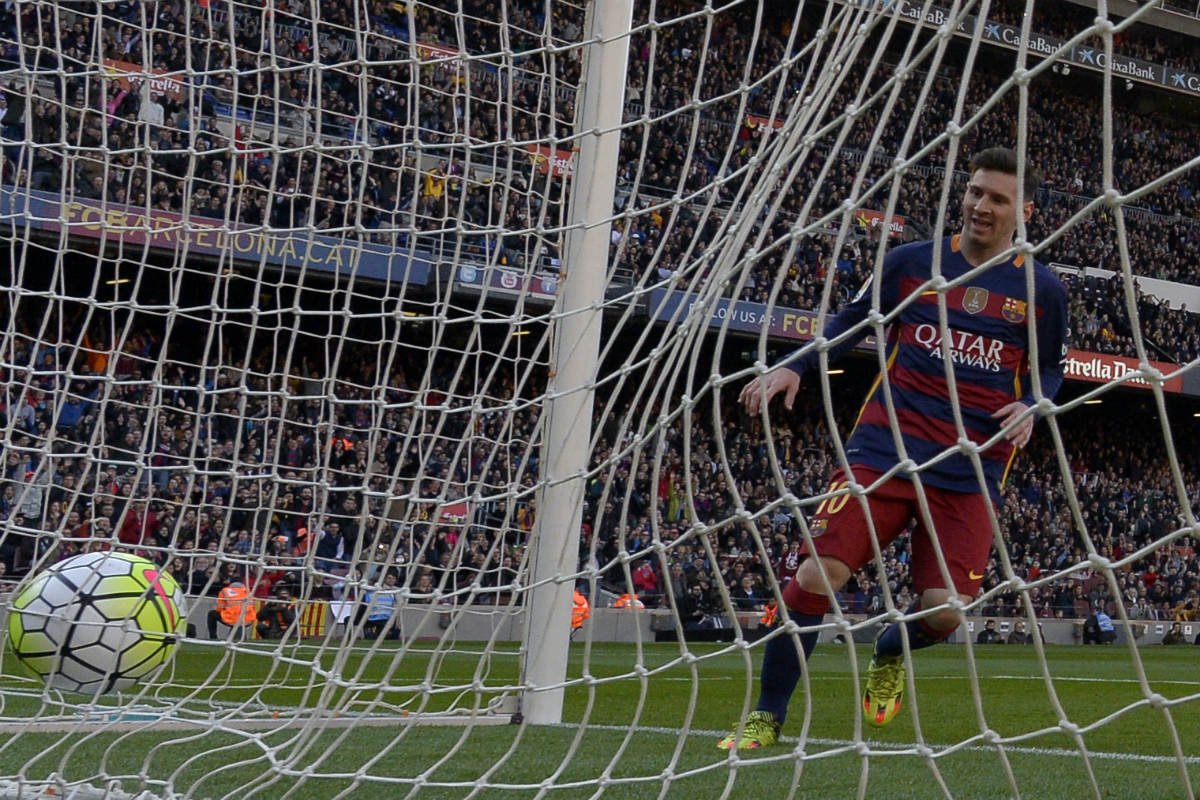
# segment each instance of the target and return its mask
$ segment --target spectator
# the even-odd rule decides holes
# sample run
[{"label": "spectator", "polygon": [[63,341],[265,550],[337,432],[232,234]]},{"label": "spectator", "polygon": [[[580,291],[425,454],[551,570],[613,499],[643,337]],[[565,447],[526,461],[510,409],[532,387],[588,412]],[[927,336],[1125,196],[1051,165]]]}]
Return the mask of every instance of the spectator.
[{"label": "spectator", "polygon": [[730,598],[736,609],[742,611],[762,611],[765,607],[766,598],[760,595],[756,590],[753,577],[745,574],[736,588],[731,591]]},{"label": "spectator", "polygon": [[145,88],[144,94],[145,98],[138,112],[138,121],[147,123],[150,128],[151,135],[165,124],[165,110],[160,101],[157,93],[148,89],[149,82],[142,84]]},{"label": "spectator", "polygon": [[1174,622],[1169,630],[1163,637],[1162,644],[1167,645],[1176,645],[1185,644],[1186,640],[1182,630],[1182,626],[1180,622]]},{"label": "spectator", "polygon": [[991,644],[1002,644],[1003,640],[1000,634],[996,629],[996,624],[995,620],[990,618],[985,621],[984,627],[977,635],[975,643],[980,645]]},{"label": "spectator", "polygon": [[1008,635],[1006,642],[1008,644],[1025,645],[1033,643],[1032,635],[1026,631],[1024,620],[1015,620],[1012,631]]},{"label": "spectator", "polygon": [[641,561],[631,576],[637,597],[645,606],[656,606],[660,599],[660,595],[658,573],[651,559],[647,558]]},{"label": "spectator", "polygon": [[276,589],[275,596],[266,601],[258,613],[257,633],[261,639],[281,639],[290,630],[296,619],[294,604],[291,598],[291,594],[287,586],[281,586]]},{"label": "spectator", "polygon": [[140,546],[147,543],[152,543],[157,535],[158,518],[156,513],[149,509],[146,499],[138,499],[133,502],[130,510],[122,520],[118,533],[118,540],[123,544],[133,546]]},{"label": "spectator", "polygon": [[687,594],[677,600],[677,611],[680,624],[687,630],[701,630],[708,626],[708,621],[711,605],[704,596],[702,587],[698,584],[693,584],[688,590]]},{"label": "spectator", "polygon": [[372,640],[380,638],[396,640],[400,638],[400,626],[397,611],[397,597],[398,593],[396,573],[389,571],[384,575],[382,587],[364,593],[363,600],[366,609],[363,630],[364,637]]}]

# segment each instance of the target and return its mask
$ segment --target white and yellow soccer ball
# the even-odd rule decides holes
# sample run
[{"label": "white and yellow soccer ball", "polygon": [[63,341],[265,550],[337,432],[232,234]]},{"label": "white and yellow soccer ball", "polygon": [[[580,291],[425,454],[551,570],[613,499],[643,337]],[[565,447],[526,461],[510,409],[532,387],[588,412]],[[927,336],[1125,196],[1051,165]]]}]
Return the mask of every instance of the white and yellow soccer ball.
[{"label": "white and yellow soccer ball", "polygon": [[186,616],[183,592],[173,578],[147,559],[121,552],[91,552],[70,557],[35,575],[14,592],[8,620],[8,642],[20,662],[54,688],[91,694],[129,689],[166,662],[185,632]]}]

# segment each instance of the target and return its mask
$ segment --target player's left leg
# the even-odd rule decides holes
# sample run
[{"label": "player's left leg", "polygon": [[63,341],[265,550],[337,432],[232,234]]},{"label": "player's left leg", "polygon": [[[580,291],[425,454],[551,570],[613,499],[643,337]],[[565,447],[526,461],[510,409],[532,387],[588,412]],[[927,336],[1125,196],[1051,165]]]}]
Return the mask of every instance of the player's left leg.
[{"label": "player's left leg", "polygon": [[[946,640],[962,622],[962,613],[946,605],[954,595],[965,604],[974,598],[984,578],[992,540],[987,505],[991,502],[985,495],[954,492],[925,487],[933,529],[929,530],[920,517],[912,539],[912,579],[919,598],[907,611],[910,615],[925,609],[939,609],[930,614],[891,624],[877,637],[868,671],[863,706],[867,722],[877,726],[887,725],[899,710],[904,690],[904,638],[910,650],[922,649]],[[949,579],[943,572],[937,557],[938,549],[942,553]]]},{"label": "player's left leg", "polygon": [[[758,704],[755,710],[717,744],[724,749],[751,749],[773,744],[786,717],[788,706],[801,676],[802,663],[811,655],[818,638],[816,626],[820,625],[832,601],[828,590],[839,591],[853,572],[873,559],[875,551],[873,535],[879,538],[879,547],[884,548],[903,530],[911,516],[909,497],[911,483],[902,479],[893,479],[884,483],[862,501],[849,495],[835,495],[819,505],[812,520],[814,558],[807,545],[801,551],[806,556],[793,580],[784,588],[780,624],[790,619],[798,627],[810,629],[795,636],[774,635],[764,645]],[[870,486],[882,475],[878,471],[857,465],[852,467],[855,480],[863,486]],[[847,485],[840,469],[834,476],[830,488],[831,493]]]}]

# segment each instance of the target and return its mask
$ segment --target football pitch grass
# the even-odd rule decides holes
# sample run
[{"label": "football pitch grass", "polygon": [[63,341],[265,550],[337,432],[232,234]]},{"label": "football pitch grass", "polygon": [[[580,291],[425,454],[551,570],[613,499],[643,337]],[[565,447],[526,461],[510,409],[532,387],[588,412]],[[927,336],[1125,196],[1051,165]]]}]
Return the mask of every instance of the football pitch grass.
[{"label": "football pitch grass", "polygon": [[[1121,647],[1047,647],[1055,700],[1081,733],[1089,758],[1083,759],[1078,740],[1062,729],[1034,647],[974,647],[977,695],[965,646],[945,645],[915,655],[919,735],[908,703],[886,729],[857,726],[859,689],[849,674],[850,652],[845,646],[823,645],[810,662],[811,704],[803,688],[796,693],[780,745],[736,757],[714,746],[756,695],[760,646],[748,652],[710,644],[689,645],[700,660],[687,664],[677,644],[593,644],[587,652],[582,642],[572,644],[562,726],[443,726],[412,723],[420,714],[451,704],[485,704],[495,687],[514,683],[518,661],[515,645],[503,644],[485,657],[481,645],[461,644],[451,654],[416,643],[400,654],[390,642],[371,653],[355,652],[334,671],[362,687],[349,689],[321,679],[312,665],[333,669],[337,654],[305,644],[278,654],[263,645],[247,644],[230,660],[227,649],[188,642],[177,656],[168,683],[140,701],[139,710],[188,696],[187,706],[284,721],[317,704],[322,691],[343,709],[338,725],[265,729],[157,728],[152,712],[121,731],[81,729],[74,732],[21,730],[20,716],[65,710],[41,705],[28,681],[14,679],[11,653],[4,658],[0,774],[43,778],[52,773],[96,783],[99,774],[121,778],[122,789],[166,793],[162,785],[140,784],[138,774],[169,780],[172,790],[193,797],[331,798],[366,774],[348,797],[491,798],[786,798],[914,798],[1005,798],[1015,796],[1005,770],[1010,769],[1020,797],[1059,800],[1092,797],[1089,769],[1104,798],[1185,798],[1200,788],[1200,647],[1143,647],[1140,652],[1150,690],[1166,700],[1171,719],[1145,701],[1129,649]],[[359,711],[385,715],[369,726],[344,724]],[[1026,737],[997,749],[985,731],[1004,737]],[[868,645],[854,648],[861,675],[869,658]],[[477,694],[461,690],[478,677],[488,687]],[[1170,732],[1173,724],[1182,748],[1182,770]]]}]

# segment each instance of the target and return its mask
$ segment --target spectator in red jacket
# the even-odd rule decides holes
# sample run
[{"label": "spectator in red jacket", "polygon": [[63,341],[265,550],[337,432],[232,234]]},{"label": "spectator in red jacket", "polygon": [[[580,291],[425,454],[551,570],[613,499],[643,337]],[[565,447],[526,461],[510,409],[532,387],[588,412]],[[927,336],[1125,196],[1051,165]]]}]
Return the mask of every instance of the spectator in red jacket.
[{"label": "spectator in red jacket", "polygon": [[632,573],[632,579],[636,593],[639,599],[648,606],[652,606],[658,603],[660,596],[658,575],[650,559],[643,559]]},{"label": "spectator in red jacket", "polygon": [[118,540],[123,544],[134,546],[143,545],[148,538],[153,538],[156,533],[157,523],[157,514],[153,511],[148,509],[145,499],[138,499],[133,502],[132,506],[122,520],[118,533]]}]

